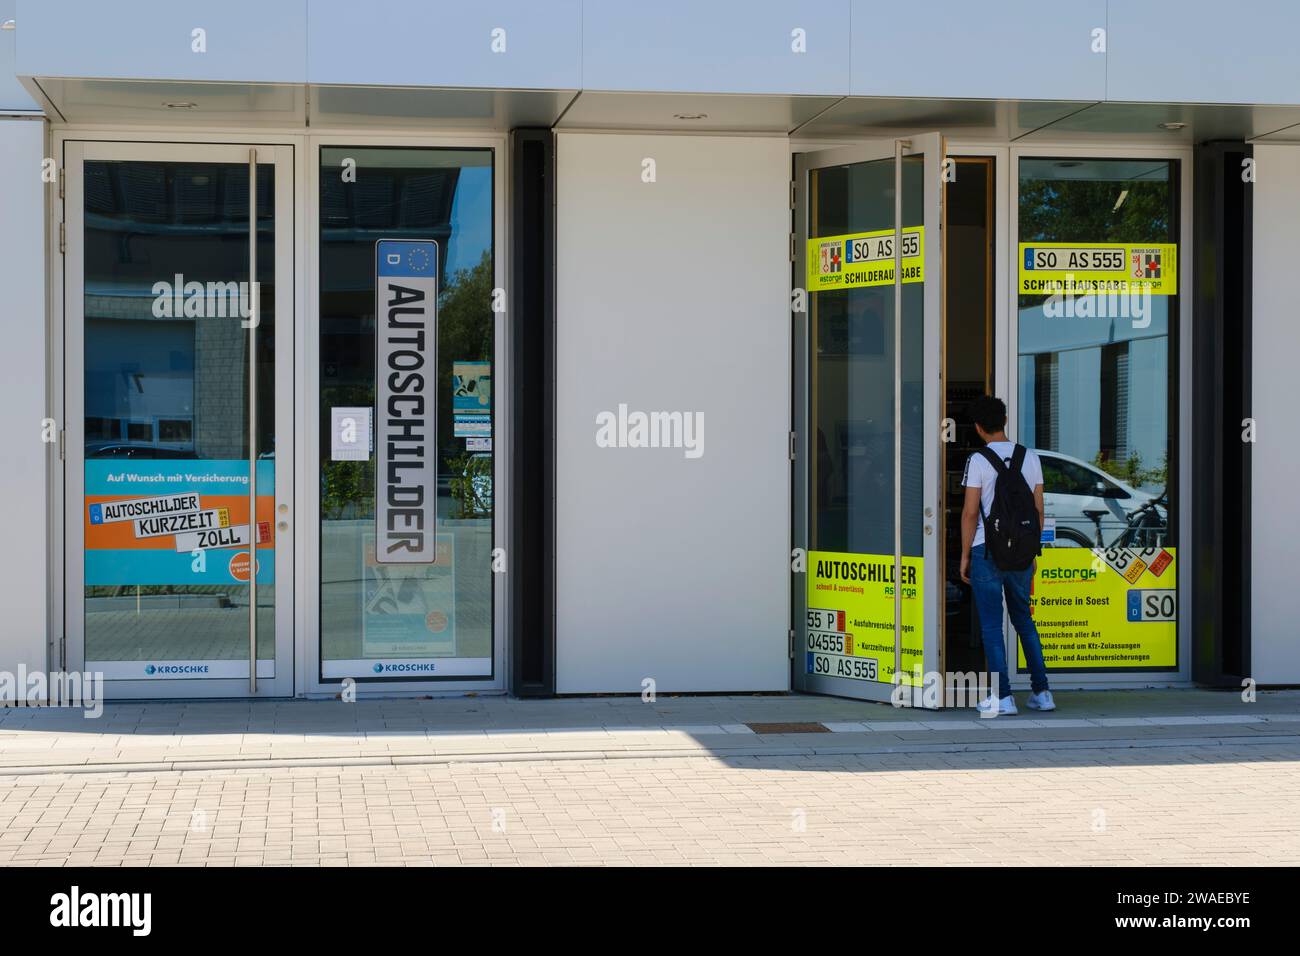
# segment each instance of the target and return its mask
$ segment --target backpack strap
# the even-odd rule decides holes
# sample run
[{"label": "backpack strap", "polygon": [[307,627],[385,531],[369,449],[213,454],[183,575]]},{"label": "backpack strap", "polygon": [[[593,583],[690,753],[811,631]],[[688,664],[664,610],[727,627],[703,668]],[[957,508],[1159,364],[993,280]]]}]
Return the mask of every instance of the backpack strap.
[{"label": "backpack strap", "polygon": [[1027,453],[1027,448],[1020,444],[1016,444],[1014,448],[1010,467],[1019,473],[1023,474],[1023,466]]},{"label": "backpack strap", "polygon": [[977,450],[993,467],[998,477],[1008,470],[1005,462],[989,447],[986,445]]},{"label": "backpack strap", "polygon": [[[986,445],[975,451],[990,463],[995,470],[995,480],[1003,474],[1007,469],[1006,465],[1001,458]],[[987,517],[984,512],[981,495],[979,508],[982,521],[987,521]]]}]

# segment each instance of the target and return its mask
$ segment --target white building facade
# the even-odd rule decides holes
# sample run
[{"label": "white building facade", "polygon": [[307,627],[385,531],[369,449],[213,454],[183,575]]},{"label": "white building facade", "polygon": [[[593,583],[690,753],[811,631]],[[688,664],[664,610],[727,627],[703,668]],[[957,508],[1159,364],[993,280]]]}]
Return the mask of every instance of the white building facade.
[{"label": "white building facade", "polygon": [[1300,11],[1270,0],[1244,18],[1216,0],[933,2],[922,19],[864,0],[665,0],[651,9],[618,0],[446,2],[0,0],[0,288],[4,288],[10,452],[0,476],[12,531],[3,562],[0,671],[97,671],[116,699],[467,693],[549,694],[804,691],[890,701],[896,686],[983,668],[969,591],[957,572],[961,470],[975,442],[964,407],[986,391],[1008,400],[1011,434],[1043,455],[1050,520],[1035,579],[1035,612],[1056,687],[1298,685],[1300,644],[1289,601],[1300,506],[1283,485],[1299,465],[1289,365],[1300,344],[1284,298],[1300,233]]}]

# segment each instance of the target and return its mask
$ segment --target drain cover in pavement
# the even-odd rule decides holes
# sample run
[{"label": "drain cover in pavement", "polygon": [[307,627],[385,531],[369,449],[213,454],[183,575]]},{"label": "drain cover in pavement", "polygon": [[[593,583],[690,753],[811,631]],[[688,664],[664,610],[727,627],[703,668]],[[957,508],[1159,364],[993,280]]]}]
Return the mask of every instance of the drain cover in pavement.
[{"label": "drain cover in pavement", "polygon": [[830,732],[823,724],[815,722],[779,722],[775,723],[747,723],[746,725],[757,734],[787,734],[810,733],[826,733]]}]

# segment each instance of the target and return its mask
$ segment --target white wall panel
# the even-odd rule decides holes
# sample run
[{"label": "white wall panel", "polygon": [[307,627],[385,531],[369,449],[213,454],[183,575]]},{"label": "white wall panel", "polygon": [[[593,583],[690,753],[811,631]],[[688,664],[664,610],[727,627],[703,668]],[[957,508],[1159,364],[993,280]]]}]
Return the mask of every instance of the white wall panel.
[{"label": "white wall panel", "polygon": [[1293,280],[1300,216],[1300,146],[1255,146],[1258,172],[1253,199],[1253,225],[1252,413],[1258,424],[1258,440],[1251,448],[1251,676],[1261,683],[1300,683],[1300,618],[1297,613],[1295,573],[1300,564],[1300,499],[1295,495],[1296,476],[1300,471],[1300,428],[1296,421],[1296,365],[1300,350],[1300,325],[1297,321]]},{"label": "white wall panel", "polygon": [[41,422],[46,415],[45,187],[41,178],[45,123],[38,120],[0,120],[0,225],[0,288],[3,292],[4,375],[0,375],[0,404],[6,424],[6,449],[0,469],[0,501],[5,502],[6,547],[0,550],[0,671],[16,672],[20,664],[30,670],[45,670],[47,638],[47,461],[53,446],[41,443]]},{"label": "white wall panel", "polygon": [[[644,678],[653,678],[659,692],[785,690],[789,685],[789,433],[790,383],[788,145],[784,138],[576,134],[559,134],[557,169],[557,692],[640,692]],[[597,414],[628,410],[702,412],[705,426],[702,456],[689,459],[681,448],[598,448]],[[654,159],[657,182],[642,182],[644,159]]]}]

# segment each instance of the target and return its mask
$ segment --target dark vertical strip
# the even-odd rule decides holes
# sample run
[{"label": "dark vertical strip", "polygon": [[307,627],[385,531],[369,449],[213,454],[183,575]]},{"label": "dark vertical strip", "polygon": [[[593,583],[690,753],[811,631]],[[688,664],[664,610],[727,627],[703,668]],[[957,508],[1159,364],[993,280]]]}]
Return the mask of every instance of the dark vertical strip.
[{"label": "dark vertical strip", "polygon": [[511,280],[507,309],[511,333],[512,433],[507,437],[511,450],[511,526],[507,553],[508,639],[511,652],[510,689],[516,696],[547,696],[555,693],[555,486],[554,137],[547,129],[519,129],[512,132],[512,181],[510,218]]},{"label": "dark vertical strip", "polygon": [[1194,294],[1193,371],[1190,389],[1192,412],[1192,598],[1191,631],[1194,680],[1207,685],[1237,685],[1250,673],[1250,465],[1248,447],[1242,440],[1243,420],[1251,415],[1251,186],[1243,181],[1243,161],[1252,156],[1251,146],[1237,142],[1215,142],[1197,147],[1194,171]]}]

